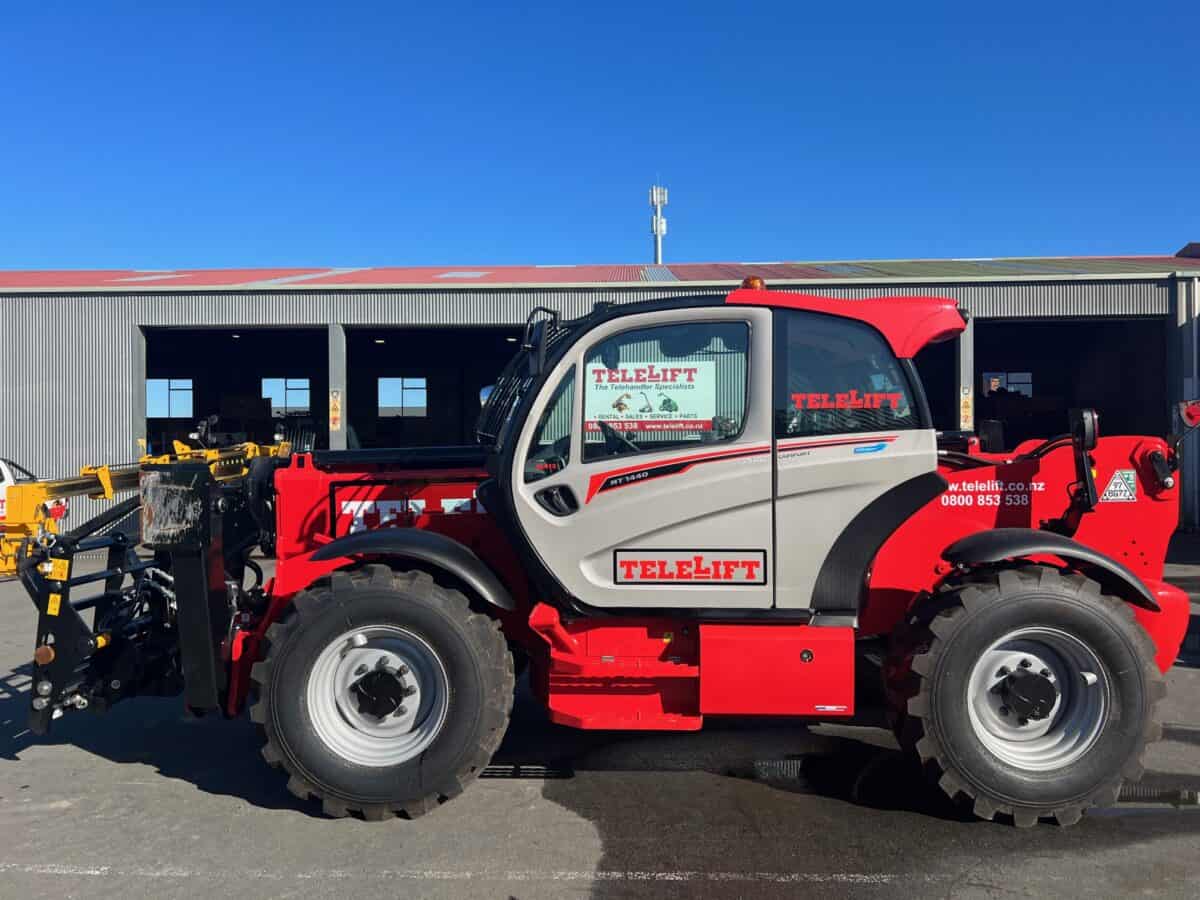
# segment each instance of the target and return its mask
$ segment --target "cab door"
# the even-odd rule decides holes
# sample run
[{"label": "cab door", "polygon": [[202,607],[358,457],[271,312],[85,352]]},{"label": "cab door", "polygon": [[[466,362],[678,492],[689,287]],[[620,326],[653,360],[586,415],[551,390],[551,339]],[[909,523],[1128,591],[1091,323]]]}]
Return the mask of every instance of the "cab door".
[{"label": "cab door", "polygon": [[945,488],[937,470],[936,437],[914,369],[897,360],[884,338],[867,323],[804,311],[781,309],[775,312],[776,419],[774,431],[777,464],[776,523],[776,606],[856,614],[873,556],[896,527]]},{"label": "cab door", "polygon": [[534,403],[514,453],[511,479],[516,516],[534,550],[563,587],[578,600],[595,607],[700,608],[764,608],[773,605],[773,488],[771,418],[771,315],[764,309],[712,306],[622,316],[599,325],[581,337],[550,374]]}]

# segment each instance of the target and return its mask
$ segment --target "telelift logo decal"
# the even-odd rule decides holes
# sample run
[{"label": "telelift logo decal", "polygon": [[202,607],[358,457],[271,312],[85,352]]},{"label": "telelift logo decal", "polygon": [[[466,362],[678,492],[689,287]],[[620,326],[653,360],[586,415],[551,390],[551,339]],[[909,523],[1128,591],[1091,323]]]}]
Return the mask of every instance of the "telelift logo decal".
[{"label": "telelift logo decal", "polygon": [[855,390],[833,394],[827,393],[794,393],[790,396],[797,410],[864,409],[879,409],[888,404],[893,410],[899,410],[904,396],[899,392],[866,392],[861,394]]},{"label": "telelift logo decal", "polygon": [[670,582],[705,585],[766,585],[766,550],[659,550],[655,549],[627,550],[617,549],[614,553],[614,582],[618,584],[658,584]]}]

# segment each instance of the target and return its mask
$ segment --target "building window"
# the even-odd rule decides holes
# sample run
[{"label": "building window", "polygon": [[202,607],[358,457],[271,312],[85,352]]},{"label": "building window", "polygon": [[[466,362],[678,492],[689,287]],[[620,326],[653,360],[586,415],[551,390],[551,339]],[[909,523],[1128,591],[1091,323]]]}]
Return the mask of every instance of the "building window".
[{"label": "building window", "polygon": [[310,380],[306,378],[263,378],[261,397],[271,400],[271,416],[282,416],[298,414],[308,414],[310,410]]},{"label": "building window", "polygon": [[427,415],[427,394],[426,379],[422,377],[380,377],[377,384],[378,394],[378,415],[382,418],[406,417],[421,418]]},{"label": "building window", "polygon": [[985,372],[983,378],[983,396],[1020,394],[1028,398],[1033,398],[1032,372],[1024,372]]},{"label": "building window", "polygon": [[190,419],[193,415],[193,379],[160,378],[147,380],[146,418],[177,419]]}]

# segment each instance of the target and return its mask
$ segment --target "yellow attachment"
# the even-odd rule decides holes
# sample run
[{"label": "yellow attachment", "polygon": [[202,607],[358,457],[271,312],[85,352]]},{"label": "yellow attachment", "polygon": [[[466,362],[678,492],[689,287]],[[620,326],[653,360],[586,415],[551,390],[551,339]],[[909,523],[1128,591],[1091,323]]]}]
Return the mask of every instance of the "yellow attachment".
[{"label": "yellow attachment", "polygon": [[101,490],[97,493],[88,495],[94,499],[112,500],[114,496],[113,478],[111,466],[106,465],[100,466],[86,466],[80,469],[81,476],[95,476],[99,482]]},{"label": "yellow attachment", "polygon": [[16,574],[18,552],[26,543],[47,542],[58,532],[58,523],[50,514],[51,501],[83,496],[111,501],[117,494],[137,489],[142,467],[147,465],[191,461],[208,463],[214,479],[231,480],[247,475],[249,460],[261,456],[270,457],[287,456],[290,452],[289,444],[261,445],[249,443],[218,449],[194,449],[177,440],[171,454],[142,456],[137,463],[111,464],[82,467],[79,476],[20,483],[6,488],[6,519],[0,527],[0,578]]}]

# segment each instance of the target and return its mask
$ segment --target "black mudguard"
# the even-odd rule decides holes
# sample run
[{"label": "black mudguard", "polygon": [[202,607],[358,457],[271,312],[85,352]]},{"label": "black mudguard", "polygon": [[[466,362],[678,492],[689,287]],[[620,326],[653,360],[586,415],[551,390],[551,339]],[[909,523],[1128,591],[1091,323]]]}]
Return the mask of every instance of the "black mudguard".
[{"label": "black mudguard", "polygon": [[971,566],[1041,555],[1052,555],[1079,566],[1084,572],[1098,581],[1105,592],[1121,597],[1133,604],[1157,612],[1160,608],[1153,595],[1137,575],[1119,562],[1093,549],[1055,532],[1024,528],[998,528],[972,534],[953,543],[943,551],[942,558],[955,565]]},{"label": "black mudguard", "polygon": [[313,561],[365,555],[411,560],[429,564],[448,573],[462,582],[490,605],[508,611],[515,609],[515,604],[510,593],[489,567],[469,547],[444,535],[426,530],[407,528],[388,528],[359,532],[339,538],[322,547],[312,555]]}]

